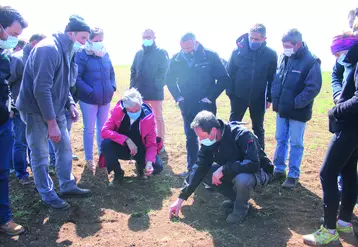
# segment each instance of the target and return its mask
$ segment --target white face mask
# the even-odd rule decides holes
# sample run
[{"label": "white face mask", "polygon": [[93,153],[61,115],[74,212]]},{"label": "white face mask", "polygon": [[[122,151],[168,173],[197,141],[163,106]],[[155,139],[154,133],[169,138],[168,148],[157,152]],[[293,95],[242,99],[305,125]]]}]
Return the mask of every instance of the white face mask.
[{"label": "white face mask", "polygon": [[294,54],[294,52],[293,48],[284,48],[283,54],[288,57],[289,57]]}]

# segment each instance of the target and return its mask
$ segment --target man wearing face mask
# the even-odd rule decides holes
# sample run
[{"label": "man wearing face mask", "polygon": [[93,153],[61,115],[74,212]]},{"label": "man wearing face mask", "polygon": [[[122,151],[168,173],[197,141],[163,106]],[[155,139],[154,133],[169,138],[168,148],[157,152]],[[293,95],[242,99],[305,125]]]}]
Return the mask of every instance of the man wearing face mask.
[{"label": "man wearing face mask", "polygon": [[261,146],[264,150],[264,117],[265,111],[271,106],[271,84],[273,80],[277,65],[277,55],[275,51],[266,46],[266,27],[262,24],[256,24],[251,28],[249,33],[243,35],[237,39],[237,49],[234,50],[229,61],[227,68],[232,81],[231,85],[227,88],[226,92],[230,99],[231,107],[230,121],[242,121],[248,107],[249,108],[253,131],[258,138]]},{"label": "man wearing face mask", "polygon": [[250,193],[254,187],[267,185],[272,177],[273,169],[273,165],[260,146],[257,138],[253,133],[242,126],[241,123],[235,121],[226,123],[221,120],[217,119],[213,113],[206,111],[200,111],[191,124],[191,127],[198,137],[202,145],[201,146],[198,157],[197,170],[191,174],[191,178],[186,180],[186,185],[182,190],[177,201],[170,206],[170,216],[178,216],[183,201],[187,199],[194,191],[202,181],[211,186],[218,189],[219,192],[229,199],[223,202],[222,206],[229,212],[226,222],[230,224],[241,223],[245,218],[249,210],[249,205]]},{"label": "man wearing face mask", "polygon": [[136,53],[131,69],[130,86],[136,88],[142,95],[144,102],[148,103],[152,108],[155,116],[157,127],[157,135],[162,139],[163,143],[165,139],[165,126],[164,122],[162,104],[164,97],[165,75],[167,71],[169,61],[168,53],[163,49],[159,48],[156,44],[155,39],[156,39],[154,31],[150,29],[146,29],[142,35],[143,45],[141,50]]},{"label": "man wearing face mask", "polygon": [[322,78],[320,66],[320,60],[313,55],[308,49],[307,45],[302,40],[302,34],[296,29],[291,29],[283,36],[282,41],[284,51],[279,60],[277,72],[274,80],[272,84],[271,93],[273,109],[277,113],[276,124],[276,134],[275,136],[277,144],[274,159],[275,171],[273,180],[286,178],[286,161],[288,154],[288,141],[290,141],[290,152],[288,177],[282,185],[283,188],[292,188],[297,185],[300,174],[300,167],[303,155],[304,147],[303,141],[306,124],[312,117],[312,110],[314,99],[320,91],[322,83]]},{"label": "man wearing face mask", "polygon": [[10,76],[10,60],[4,53],[4,49],[11,49],[15,48],[18,42],[18,36],[22,34],[23,29],[27,27],[27,23],[18,11],[8,6],[0,6],[0,148],[0,226],[0,232],[3,232],[9,235],[17,235],[24,232],[24,228],[11,220],[11,213],[9,199],[9,190],[8,179],[10,167],[10,160],[13,141],[12,134],[12,121],[10,117],[11,103],[9,95],[9,88],[6,81]]},{"label": "man wearing face mask", "polygon": [[[203,110],[207,110],[215,114],[217,109],[216,104],[216,100],[230,83],[230,78],[218,54],[203,47],[196,39],[194,33],[187,33],[181,39],[180,43],[182,50],[173,56],[167,74],[166,80],[168,88],[174,99],[178,103],[183,119],[186,138],[187,164],[187,170],[191,171],[196,164],[199,146],[195,132],[189,127],[197,113]],[[181,177],[186,177],[189,172],[186,171],[180,174]]]},{"label": "man wearing face mask", "polygon": [[54,189],[53,182],[48,173],[49,160],[48,159],[49,153],[48,138],[52,142],[56,155],[56,172],[59,179],[61,197],[86,197],[91,195],[91,190],[77,188],[75,179],[72,173],[72,154],[65,113],[65,107],[71,114],[71,118],[74,122],[78,120],[79,114],[77,110],[69,88],[75,84],[77,77],[77,66],[74,61],[74,55],[88,39],[90,34],[90,28],[81,17],[75,15],[70,17],[69,22],[65,29],[65,33],[57,33],[52,36],[45,39],[32,50],[25,66],[22,83],[16,105],[22,119],[26,125],[26,137],[31,153],[32,169],[36,187],[40,194],[44,203],[51,208],[55,209],[64,210],[68,209],[70,205],[65,201],[59,198]]}]

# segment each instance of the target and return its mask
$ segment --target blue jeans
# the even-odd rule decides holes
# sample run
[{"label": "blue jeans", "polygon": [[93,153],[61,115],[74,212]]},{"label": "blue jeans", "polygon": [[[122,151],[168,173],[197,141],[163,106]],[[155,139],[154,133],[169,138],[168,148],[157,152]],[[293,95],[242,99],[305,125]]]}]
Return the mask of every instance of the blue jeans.
[{"label": "blue jeans", "polygon": [[307,123],[285,118],[281,118],[277,113],[276,124],[276,134],[275,136],[277,144],[275,153],[274,157],[275,173],[284,173],[286,170],[286,162],[288,155],[288,140],[290,143],[290,153],[289,168],[288,177],[293,178],[299,178],[300,174],[300,167],[303,155],[304,149],[304,143],[303,143],[306,124]]},{"label": "blue jeans", "polygon": [[[59,198],[54,189],[53,181],[52,180],[48,173],[48,169],[49,163],[48,159],[49,155],[48,136],[48,128],[47,124],[39,114],[27,113],[22,113],[21,117],[26,123],[26,135],[29,147],[31,150],[32,169],[35,183],[37,189],[41,195],[43,201],[51,201]],[[56,118],[57,123],[61,133],[61,139],[59,143],[52,142],[55,151],[56,161],[55,165],[61,192],[66,192],[77,188],[74,176],[72,174],[72,158],[71,145],[67,128],[67,123],[65,115],[61,115]]]},{"label": "blue jeans", "polygon": [[29,177],[29,173],[27,171],[28,162],[27,161],[27,153],[28,147],[26,139],[26,127],[25,123],[21,120],[19,113],[16,113],[13,119],[13,125],[14,143],[12,153],[14,167],[16,171],[16,175],[18,179]]},{"label": "blue jeans", "polygon": [[11,217],[11,212],[9,202],[9,190],[8,179],[10,167],[11,151],[13,146],[12,125],[12,121],[10,118],[8,121],[0,126],[0,184],[0,225],[5,224],[10,221]]},{"label": "blue jeans", "polygon": [[93,143],[95,128],[96,124],[96,135],[97,143],[98,155],[100,155],[100,146],[103,140],[101,137],[101,131],[104,124],[108,118],[108,115],[110,107],[110,103],[103,105],[98,105],[88,104],[81,101],[79,103],[81,110],[83,118],[83,126],[84,124],[83,133],[83,139],[85,156],[85,160],[93,160]]},{"label": "blue jeans", "polygon": [[198,138],[195,133],[194,131],[190,126],[195,116],[191,116],[183,115],[184,128],[184,132],[186,137],[186,141],[187,161],[187,169],[190,170],[196,163],[199,149]]}]

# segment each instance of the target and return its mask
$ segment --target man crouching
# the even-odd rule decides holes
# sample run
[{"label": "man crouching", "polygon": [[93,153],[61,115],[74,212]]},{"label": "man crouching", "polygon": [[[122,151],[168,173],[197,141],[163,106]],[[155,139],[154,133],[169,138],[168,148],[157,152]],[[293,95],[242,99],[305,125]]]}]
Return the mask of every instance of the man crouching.
[{"label": "man crouching", "polygon": [[121,184],[125,172],[122,170],[118,159],[125,160],[135,160],[138,176],[147,176],[160,173],[163,168],[162,163],[157,153],[157,143],[155,117],[149,105],[143,103],[141,95],[136,89],[132,88],[124,93],[123,97],[111,111],[111,115],[102,128],[101,135],[104,140],[101,145],[101,149],[108,172],[114,171],[115,175],[113,180],[109,185],[110,187]]},{"label": "man crouching", "polygon": [[187,199],[194,191],[202,181],[208,185],[215,187],[221,193],[230,200],[223,203],[223,207],[232,208],[232,212],[227,217],[226,222],[230,224],[239,223],[243,221],[249,210],[250,191],[256,186],[264,186],[268,184],[272,176],[273,170],[273,165],[259,145],[257,137],[250,131],[245,128],[238,122],[225,123],[221,120],[217,119],[211,112],[205,111],[201,111],[196,116],[191,125],[202,144],[199,153],[197,166],[186,179],[187,184],[182,190],[177,201],[170,206],[170,218],[174,215],[178,216],[183,201]]}]

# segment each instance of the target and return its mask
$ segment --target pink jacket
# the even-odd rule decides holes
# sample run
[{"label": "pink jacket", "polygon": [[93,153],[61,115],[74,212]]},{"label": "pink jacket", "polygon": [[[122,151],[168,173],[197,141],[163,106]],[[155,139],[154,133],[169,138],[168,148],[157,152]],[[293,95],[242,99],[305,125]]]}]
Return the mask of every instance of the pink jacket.
[{"label": "pink jacket", "polygon": [[[154,165],[156,158],[157,151],[156,134],[156,125],[154,115],[149,105],[143,103],[142,108],[142,112],[144,112],[144,117],[142,113],[139,121],[139,128],[140,134],[142,138],[143,143],[146,149],[146,161],[152,161]],[[117,132],[120,126],[122,121],[125,116],[123,102],[119,101],[116,105],[111,111],[109,119],[105,123],[101,131],[101,137],[104,139],[109,139],[121,145],[125,145],[125,141],[126,141],[128,137]]]}]

